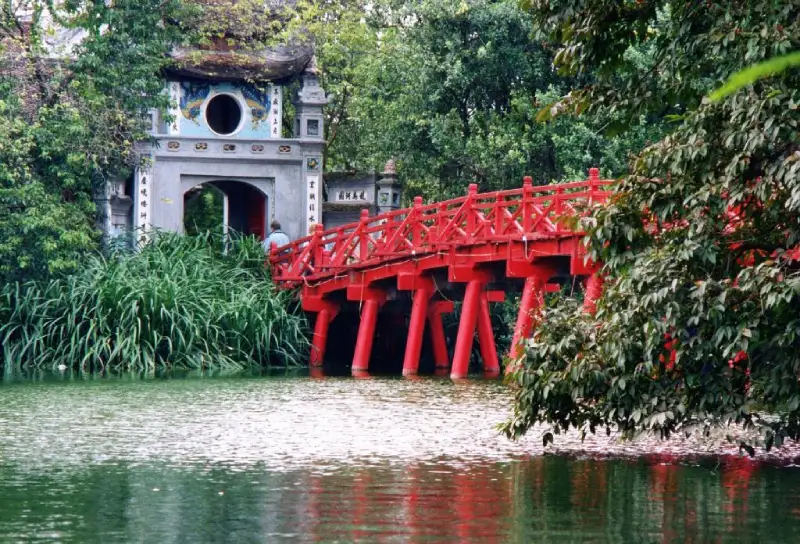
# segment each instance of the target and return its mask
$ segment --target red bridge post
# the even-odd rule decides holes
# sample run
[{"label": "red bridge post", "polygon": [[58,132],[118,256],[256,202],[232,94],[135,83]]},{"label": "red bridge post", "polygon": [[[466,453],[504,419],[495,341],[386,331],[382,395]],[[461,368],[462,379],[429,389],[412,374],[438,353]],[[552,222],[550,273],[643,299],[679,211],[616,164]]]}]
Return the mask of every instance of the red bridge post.
[{"label": "red bridge post", "polygon": [[[430,278],[412,277],[414,293],[407,340],[404,357],[403,370],[403,376],[417,375],[426,319],[428,315],[429,302],[434,290],[433,283]],[[403,276],[398,276],[398,288],[400,289],[407,286],[401,285]]]},{"label": "red bridge post", "polygon": [[429,305],[428,318],[435,365],[437,370],[449,370],[450,364],[445,334],[442,319],[442,313],[451,313],[454,309],[454,303],[451,301],[436,301]]},{"label": "red bridge post", "polygon": [[604,283],[604,276],[600,272],[596,272],[587,277],[585,285],[585,291],[583,307],[583,310],[593,315],[596,311],[596,302],[602,295]]},{"label": "red bridge post", "polygon": [[374,336],[377,319],[377,315],[380,305],[378,300],[364,300],[361,312],[360,321],[352,366],[352,372],[364,372],[368,371]]},{"label": "red bridge post", "polygon": [[[547,265],[532,263],[529,276],[526,277],[509,355],[510,359],[514,361],[524,356],[524,350],[521,346],[522,341],[530,337],[534,319],[534,315],[543,305],[547,282],[554,272],[553,268]],[[506,373],[511,372],[514,367],[510,364],[506,369]]]},{"label": "red bridge post", "polygon": [[336,316],[338,312],[338,306],[331,304],[322,308],[317,315],[311,349],[309,364],[312,367],[319,367],[323,365],[325,351],[326,349],[329,326],[331,322]]},{"label": "red bridge post", "polygon": [[533,313],[541,307],[543,301],[546,279],[539,277],[528,277],[525,281],[516,323],[512,341],[510,357],[515,358],[521,354],[521,342],[529,337],[533,320]]},{"label": "red bridge post", "polygon": [[497,375],[500,371],[499,363],[494,335],[492,328],[488,294],[484,292],[480,298],[480,306],[477,323],[478,329],[479,343],[484,373],[488,375]]},{"label": "red bridge post", "polygon": [[600,271],[600,265],[587,258],[585,255],[575,255],[571,258],[570,265],[570,274],[573,276],[580,276],[585,277],[584,286],[585,290],[584,297],[583,308],[587,313],[594,314],[596,310],[596,301],[601,297],[605,280],[605,276]]},{"label": "red bridge post", "polygon": [[467,377],[469,364],[477,321],[481,293],[485,283],[479,279],[473,279],[467,283],[459,325],[451,372],[451,379],[461,379]]},{"label": "red bridge post", "polygon": [[331,322],[338,314],[340,308],[339,304],[327,300],[322,296],[314,294],[305,293],[302,297],[302,306],[304,311],[317,314],[310,352],[309,363],[310,367],[318,367],[322,366],[326,349],[329,326]]}]

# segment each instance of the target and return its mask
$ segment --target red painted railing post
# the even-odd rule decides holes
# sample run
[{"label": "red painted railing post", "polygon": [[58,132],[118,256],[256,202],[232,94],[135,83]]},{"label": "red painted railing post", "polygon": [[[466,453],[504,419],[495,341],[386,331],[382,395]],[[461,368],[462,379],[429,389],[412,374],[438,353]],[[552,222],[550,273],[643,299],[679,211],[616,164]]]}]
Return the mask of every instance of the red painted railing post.
[{"label": "red painted railing post", "polygon": [[321,224],[316,224],[314,230],[311,242],[313,245],[313,257],[314,273],[318,274],[324,266],[324,245],[322,244],[322,240],[324,229]]},{"label": "red painted railing post", "polygon": [[447,226],[448,222],[447,211],[447,207],[445,203],[440,203],[437,213],[436,223],[437,227],[436,240],[438,242],[444,242],[444,232]]},{"label": "red painted railing post", "polygon": [[366,261],[368,257],[370,239],[366,231],[368,226],[369,218],[369,210],[365,209],[361,211],[359,229],[359,258],[360,262]]},{"label": "red painted railing post", "polygon": [[533,181],[530,176],[524,176],[523,183],[522,204],[523,208],[521,220],[523,230],[523,234],[529,234],[532,230],[533,219],[532,215]]},{"label": "red painted railing post", "polygon": [[388,217],[383,225],[383,229],[382,238],[380,241],[379,248],[383,251],[390,251],[387,247],[387,243],[391,238],[396,228],[395,223],[396,223],[394,214]]},{"label": "red painted railing post", "polygon": [[271,242],[269,250],[267,257],[267,261],[269,265],[274,279],[280,275],[280,269],[277,263],[272,264],[272,258],[277,256],[277,249],[278,247],[276,242]]},{"label": "red painted railing post", "polygon": [[554,212],[559,220],[562,216],[563,210],[563,205],[562,207],[564,196],[564,189],[559,187],[556,188],[554,207]]},{"label": "red painted railing post", "polygon": [[554,218],[553,222],[556,226],[559,232],[566,230],[562,227],[563,223],[563,209],[564,189],[560,187],[557,187],[553,196],[553,207],[552,207]]},{"label": "red painted railing post", "polygon": [[410,221],[412,250],[420,249],[422,245],[421,215],[420,210],[422,206],[422,196],[415,196],[413,202],[413,208],[410,213],[412,214]]},{"label": "red painted railing post", "polygon": [[326,272],[329,270],[332,258],[332,252],[323,245],[323,255],[322,268],[322,272]]},{"label": "red painted railing post", "polygon": [[343,249],[346,238],[343,226],[336,229],[335,241],[333,246],[331,260],[334,261],[338,258],[338,256]]},{"label": "red painted railing post", "polygon": [[477,193],[477,184],[470,184],[468,188],[467,198],[465,202],[465,208],[467,216],[466,219],[466,233],[469,239],[472,240],[477,229],[477,212],[475,204]]},{"label": "red painted railing post", "polygon": [[592,205],[594,201],[594,196],[596,189],[599,185],[599,168],[589,168],[589,204]]},{"label": "red painted railing post", "polygon": [[502,235],[504,231],[505,198],[503,194],[498,193],[495,200],[494,232],[494,236],[497,237]]}]

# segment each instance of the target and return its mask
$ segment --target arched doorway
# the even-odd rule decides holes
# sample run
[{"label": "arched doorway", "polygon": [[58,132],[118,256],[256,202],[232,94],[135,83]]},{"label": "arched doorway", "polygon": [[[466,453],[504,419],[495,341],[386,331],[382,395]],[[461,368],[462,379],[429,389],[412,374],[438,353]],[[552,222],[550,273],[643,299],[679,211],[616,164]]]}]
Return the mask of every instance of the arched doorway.
[{"label": "arched doorway", "polygon": [[224,234],[233,231],[247,235],[252,235],[263,241],[268,233],[267,224],[267,196],[260,190],[244,182],[222,180],[200,184],[188,190],[184,195],[184,213],[183,217],[184,231],[190,234],[208,230],[214,231],[217,225]]}]

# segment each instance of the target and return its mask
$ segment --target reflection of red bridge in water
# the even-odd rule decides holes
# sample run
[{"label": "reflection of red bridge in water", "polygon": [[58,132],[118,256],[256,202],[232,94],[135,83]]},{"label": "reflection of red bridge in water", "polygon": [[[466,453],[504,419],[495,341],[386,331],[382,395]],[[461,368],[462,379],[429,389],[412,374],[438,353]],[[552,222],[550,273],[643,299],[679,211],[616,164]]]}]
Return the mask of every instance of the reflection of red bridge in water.
[{"label": "reflection of red bridge in water", "polygon": [[436,368],[449,368],[449,357],[441,314],[453,311],[453,300],[464,300],[452,362],[451,377],[466,377],[476,328],[485,373],[500,373],[488,303],[503,301],[506,292],[523,291],[513,338],[514,346],[530,334],[535,310],[541,305],[545,291],[578,278],[587,279],[585,306],[591,310],[602,286],[594,265],[586,262],[581,230],[576,221],[592,205],[603,202],[611,194],[605,190],[610,181],[600,180],[598,170],[593,168],[587,181],[536,187],[528,177],[520,189],[480,194],[473,184],[465,197],[423,206],[421,197],[414,198],[414,207],[370,217],[364,210],[360,222],[325,231],[321,227],[312,235],[271,253],[274,280],[284,288],[301,286],[302,309],[316,315],[310,362],[312,366],[322,365],[331,321],[348,307],[360,309],[360,318],[351,371],[358,373],[368,371],[379,310],[390,301],[410,300],[411,309],[402,373],[417,374],[425,326],[427,321]]},{"label": "reflection of red bridge in water", "polygon": [[[400,540],[407,542],[445,541],[470,542],[530,542],[554,540],[605,541],[614,533],[622,541],[677,542],[722,542],[746,538],[772,520],[796,519],[798,499],[793,493],[782,497],[773,487],[780,476],[761,463],[751,459],[726,455],[705,460],[668,453],[647,455],[643,458],[599,459],[589,457],[533,456],[512,462],[482,459],[459,465],[430,461],[404,464],[402,471],[391,465],[361,465],[357,463],[348,469],[325,473],[311,472],[296,490],[304,496],[308,515],[302,528],[314,541],[373,542]],[[781,524],[789,532],[791,524]]]}]

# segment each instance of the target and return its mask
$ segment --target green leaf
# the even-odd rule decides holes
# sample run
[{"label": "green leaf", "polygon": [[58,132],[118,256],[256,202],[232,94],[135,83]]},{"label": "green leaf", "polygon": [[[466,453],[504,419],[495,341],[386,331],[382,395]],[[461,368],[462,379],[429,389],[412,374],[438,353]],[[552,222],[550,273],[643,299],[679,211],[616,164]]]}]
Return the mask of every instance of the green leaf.
[{"label": "green leaf", "polygon": [[777,75],[789,69],[800,65],[800,51],[796,51],[791,53],[762,62],[739,71],[730,76],[728,80],[719,88],[711,93],[708,98],[712,102],[718,102],[761,79]]}]

